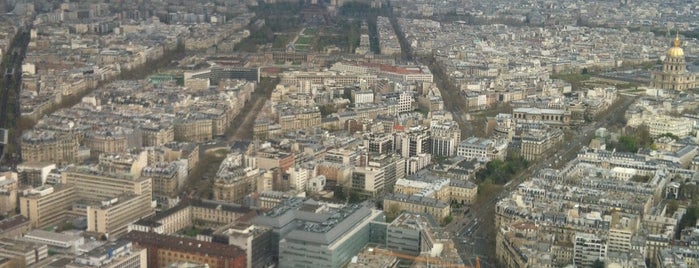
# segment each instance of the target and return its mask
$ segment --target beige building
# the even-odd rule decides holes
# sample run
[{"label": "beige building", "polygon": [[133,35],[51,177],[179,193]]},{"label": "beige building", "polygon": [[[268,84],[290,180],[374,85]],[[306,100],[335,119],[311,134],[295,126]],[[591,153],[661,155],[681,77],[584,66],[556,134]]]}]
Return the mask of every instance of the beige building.
[{"label": "beige building", "polygon": [[430,182],[415,180],[401,179],[397,181],[393,192],[410,196],[411,195],[419,195],[436,199],[439,201],[450,204],[472,204],[475,200],[477,193],[477,185],[468,181],[458,180],[443,179]]},{"label": "beige building", "polygon": [[116,135],[103,133],[101,134],[95,134],[87,136],[83,141],[85,147],[89,148],[92,156],[97,156],[101,153],[117,153],[126,151],[129,147],[126,135]]},{"label": "beige building", "polygon": [[220,171],[215,181],[213,190],[214,194],[214,200],[219,201],[225,201],[239,204],[243,202],[244,197],[252,193],[257,192],[258,178],[260,178],[258,171],[241,167],[237,167],[224,174]]},{"label": "beige building", "polygon": [[213,123],[211,119],[203,117],[190,116],[180,119],[175,122],[174,129],[174,140],[181,142],[201,142],[211,140],[213,137]]},{"label": "beige building", "polygon": [[77,160],[79,144],[76,135],[58,133],[51,131],[37,131],[33,130],[25,132],[22,136],[21,144],[22,152],[22,157],[24,161],[33,162],[50,162],[60,164],[68,164]]},{"label": "beige building", "polygon": [[141,131],[143,140],[143,146],[159,146],[174,141],[174,126],[170,125],[165,126],[151,125],[141,127]]},{"label": "beige building", "polygon": [[571,112],[566,110],[558,109],[550,109],[528,108],[513,108],[513,117],[516,121],[529,122],[540,122],[553,127],[561,128],[569,126],[571,122]]},{"label": "beige building", "polygon": [[216,227],[233,223],[242,217],[254,212],[250,208],[224,203],[210,201],[186,200],[176,206],[167,210],[162,213],[143,219],[129,225],[129,230],[133,230],[145,232],[153,232],[163,234],[173,234],[184,229],[192,226],[211,227]]},{"label": "beige building", "polygon": [[126,233],[129,224],[139,219],[153,215],[155,212],[151,205],[150,195],[141,195],[125,194],[101,202],[98,204],[87,207],[87,231],[90,232],[102,234],[107,238],[122,235]]},{"label": "beige building", "polygon": [[564,136],[563,132],[559,129],[550,128],[546,130],[533,129],[521,136],[521,146],[520,155],[525,159],[529,161],[536,160],[540,158],[558,147],[562,143]]},{"label": "beige building", "polygon": [[14,214],[14,212],[17,207],[17,197],[18,183],[16,173],[8,172],[4,174],[0,173],[0,215]]},{"label": "beige building", "polygon": [[476,201],[478,186],[472,182],[460,180],[450,180],[449,186],[450,194],[450,202],[458,204],[472,204]]},{"label": "beige building", "polygon": [[296,109],[284,111],[280,112],[279,117],[279,122],[282,130],[296,130],[317,127],[321,126],[321,115],[319,110],[316,106],[312,108],[302,109]]},{"label": "beige building", "polygon": [[112,198],[123,194],[129,192],[139,195],[152,195],[152,183],[150,179],[144,178],[130,174],[118,173],[110,173],[86,167],[71,167],[62,173],[62,183],[68,185],[75,185],[78,195],[81,199],[99,201],[108,200]]},{"label": "beige building", "polygon": [[424,213],[433,216],[435,220],[440,221],[450,215],[450,206],[446,203],[440,201],[436,199],[427,197],[423,197],[415,195],[410,196],[402,194],[389,194],[384,198],[383,209],[391,209],[395,207],[400,211],[405,211],[413,213]]},{"label": "beige building", "polygon": [[4,238],[0,238],[0,257],[11,259],[13,263],[9,266],[14,267],[27,267],[40,261],[48,257],[48,248],[47,246],[21,240],[17,240]]},{"label": "beige building", "polygon": [[84,167],[72,167],[62,173],[62,183],[76,187],[77,196],[82,200],[86,200],[90,203],[87,207],[88,231],[94,232],[108,236],[120,235],[126,232],[128,224],[154,213],[154,208],[152,200],[152,179],[144,178],[137,175],[125,173],[111,173]]},{"label": "beige building", "polygon": [[16,215],[14,216],[8,217],[0,221],[0,238],[18,239],[22,237],[24,233],[28,232],[31,228],[30,226],[30,222],[28,218],[22,215]]},{"label": "beige building", "polygon": [[674,90],[683,90],[695,88],[697,87],[696,74],[688,72],[686,68],[686,64],[684,52],[681,46],[681,42],[678,34],[673,42],[673,46],[668,50],[664,61],[662,70],[656,71],[651,74],[651,80],[650,87],[652,88]]},{"label": "beige building", "polygon": [[141,170],[141,176],[145,178],[149,178],[152,180],[153,188],[153,196],[160,201],[165,201],[169,198],[175,198],[186,177],[187,174],[180,174],[181,171],[178,165],[174,163],[158,162]]},{"label": "beige building", "polygon": [[19,201],[20,205],[20,213],[25,217],[29,218],[32,227],[39,228],[62,222],[73,205],[77,200],[77,196],[75,187],[70,185],[57,185],[55,186],[42,186],[29,191],[21,197]]}]

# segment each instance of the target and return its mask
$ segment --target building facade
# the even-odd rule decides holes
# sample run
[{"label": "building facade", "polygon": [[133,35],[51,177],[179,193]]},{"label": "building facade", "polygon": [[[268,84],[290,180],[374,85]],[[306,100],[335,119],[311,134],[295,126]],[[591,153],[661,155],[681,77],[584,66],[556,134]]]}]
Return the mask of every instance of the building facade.
[{"label": "building facade", "polygon": [[652,88],[672,90],[683,90],[695,88],[697,87],[696,78],[696,74],[689,73],[686,68],[686,64],[684,52],[681,46],[681,42],[678,34],[673,41],[673,46],[668,50],[664,60],[662,70],[652,72],[650,87]]}]

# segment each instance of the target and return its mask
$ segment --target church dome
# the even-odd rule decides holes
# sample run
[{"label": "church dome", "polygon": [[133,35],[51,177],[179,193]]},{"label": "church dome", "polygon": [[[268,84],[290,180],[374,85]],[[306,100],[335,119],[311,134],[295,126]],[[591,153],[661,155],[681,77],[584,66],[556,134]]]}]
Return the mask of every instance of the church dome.
[{"label": "church dome", "polygon": [[682,48],[680,46],[681,43],[678,36],[677,35],[673,43],[673,47],[668,50],[667,55],[668,57],[673,58],[680,58],[684,57],[684,53]]}]

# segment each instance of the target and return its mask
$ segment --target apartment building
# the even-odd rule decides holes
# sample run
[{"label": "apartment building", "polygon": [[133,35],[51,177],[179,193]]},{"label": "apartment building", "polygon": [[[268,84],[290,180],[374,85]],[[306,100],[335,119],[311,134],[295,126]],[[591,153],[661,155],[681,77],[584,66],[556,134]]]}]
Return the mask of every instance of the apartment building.
[{"label": "apartment building", "polygon": [[65,134],[47,130],[45,131],[32,130],[24,132],[21,139],[22,157],[24,161],[33,162],[49,162],[61,165],[72,163],[77,161],[79,144],[77,136],[70,134]]},{"label": "apartment building", "polygon": [[385,184],[385,170],[380,168],[372,167],[355,167],[352,174],[350,188],[370,197],[375,197],[379,195],[384,192]]},{"label": "apartment building", "polygon": [[70,263],[65,266],[67,268],[80,268],[91,267],[114,268],[140,268],[147,267],[148,261],[146,248],[138,247],[134,247],[131,241],[120,239],[121,240],[112,241],[86,252],[78,256]]},{"label": "apartment building", "polygon": [[432,154],[438,156],[451,156],[457,154],[457,149],[461,140],[461,133],[460,129],[458,125],[455,121],[447,121],[441,123],[433,122],[430,127],[430,131],[432,143]]},{"label": "apartment building", "polygon": [[607,239],[593,234],[581,233],[576,233],[574,243],[574,264],[578,267],[591,267],[596,260],[604,261],[607,254]]},{"label": "apartment building", "polygon": [[198,114],[194,114],[192,115],[184,116],[175,121],[174,130],[174,140],[180,142],[201,142],[211,140],[213,137],[213,124],[212,120]]}]

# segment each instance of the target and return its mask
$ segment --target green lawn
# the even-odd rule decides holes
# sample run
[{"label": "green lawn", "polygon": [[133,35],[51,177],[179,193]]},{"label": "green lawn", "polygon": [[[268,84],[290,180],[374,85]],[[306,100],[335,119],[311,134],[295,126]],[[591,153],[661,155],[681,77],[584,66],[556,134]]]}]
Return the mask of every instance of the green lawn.
[{"label": "green lawn", "polygon": [[303,45],[310,45],[312,41],[312,37],[308,36],[304,36],[302,35],[301,37],[300,35],[296,41],[296,46]]},{"label": "green lawn", "polygon": [[312,36],[317,34],[318,30],[319,29],[313,28],[306,28],[303,32],[304,35]]}]

